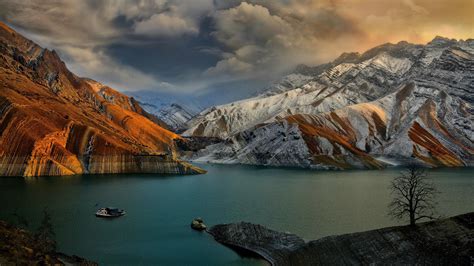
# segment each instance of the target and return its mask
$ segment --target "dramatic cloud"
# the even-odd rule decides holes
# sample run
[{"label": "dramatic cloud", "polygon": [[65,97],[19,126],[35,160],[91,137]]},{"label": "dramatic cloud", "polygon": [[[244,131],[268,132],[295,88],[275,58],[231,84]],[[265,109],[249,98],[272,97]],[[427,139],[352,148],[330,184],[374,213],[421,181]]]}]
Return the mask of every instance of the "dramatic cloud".
[{"label": "dramatic cloud", "polygon": [[143,73],[129,66],[118,63],[109,56],[100,51],[95,51],[91,49],[72,46],[63,46],[63,52],[72,58],[71,63],[67,66],[75,73],[90,73],[93,75],[87,75],[89,78],[93,76],[96,80],[107,83],[108,85],[120,90],[130,90],[130,88],[145,89],[153,88],[168,89],[169,85],[164,82],[159,81],[152,76]]},{"label": "dramatic cloud", "polygon": [[81,75],[91,77],[125,90],[152,89],[165,89],[187,93],[221,88],[232,82],[232,88],[239,88],[238,81],[243,87],[256,86],[276,78],[300,63],[317,64],[329,61],[343,52],[364,50],[379,44],[404,40],[417,43],[425,43],[438,35],[454,38],[474,38],[474,21],[471,13],[474,8],[474,0],[411,0],[391,1],[369,0],[236,0],[81,0],[1,0],[0,5],[0,18],[18,30],[46,47],[56,49],[72,69]]},{"label": "dramatic cloud", "polygon": [[251,0],[246,2],[236,1],[218,1],[217,7],[219,10],[214,14],[215,28],[213,34],[224,48],[222,59],[214,66],[207,70],[205,74],[226,77],[264,77],[271,73],[281,73],[299,63],[316,64],[328,61],[346,51],[361,51],[386,42],[398,42],[402,40],[418,43],[424,43],[439,35],[455,38],[468,38],[473,37],[474,20],[470,13],[474,8],[474,1],[464,0],[456,0],[451,3],[441,0],[405,0],[401,1],[357,0],[298,0],[276,1]]},{"label": "dramatic cloud", "polygon": [[291,44],[288,39],[293,32],[291,26],[285,21],[279,17],[270,14],[267,8],[258,5],[254,5],[242,2],[239,6],[229,9],[219,11],[214,15],[216,31],[212,33],[218,41],[231,51],[223,55],[224,59],[218,62],[215,67],[208,69],[206,73],[214,75],[224,75],[255,74],[256,67],[270,63],[272,56],[276,60],[275,52],[282,50],[286,47],[291,49]]},{"label": "dramatic cloud", "polygon": [[209,12],[214,8],[211,0],[180,1],[174,0],[176,1],[165,1],[162,6],[162,10],[146,19],[135,23],[135,33],[152,36],[175,37],[188,34],[195,34],[199,33],[199,23],[205,13]]},{"label": "dramatic cloud", "polygon": [[277,75],[298,63],[314,63],[319,61],[323,58],[333,56],[324,56],[325,44],[329,41],[333,44],[340,41],[359,37],[363,35],[351,25],[352,24],[332,10],[321,8],[309,13],[300,12],[288,5],[266,7],[261,5],[243,2],[236,6],[217,11],[214,16],[215,24],[215,30],[212,34],[228,51],[214,67],[207,69],[206,74],[234,77],[246,76],[263,77],[273,74]]},{"label": "dramatic cloud", "polygon": [[360,28],[366,32],[367,38],[362,44],[370,45],[387,42],[396,42],[403,40],[419,43],[424,43],[433,39],[436,35],[440,35],[453,38],[472,38],[474,34],[474,20],[471,14],[474,9],[474,1],[462,0],[445,1],[443,0],[414,0],[392,1],[383,2],[375,0],[367,0],[362,4],[356,0],[343,0],[337,2],[336,8],[345,16],[353,18],[354,22]]},{"label": "dramatic cloud", "polygon": [[194,34],[198,33],[198,28],[184,19],[180,17],[162,13],[160,14],[156,14],[152,16],[147,20],[136,23],[135,31],[136,33],[145,35],[170,37],[179,36],[185,34]]},{"label": "dramatic cloud", "polygon": [[156,89],[168,89],[172,87],[157,75],[147,73],[125,64],[121,62],[121,58],[115,58],[108,54],[108,48],[112,45],[127,45],[132,49],[140,49],[141,44],[157,41],[152,38],[161,38],[178,37],[184,34],[197,34],[199,30],[199,24],[200,16],[212,7],[212,0],[197,0],[191,5],[185,5],[185,1],[147,0],[136,1],[114,0],[95,1],[91,0],[82,1],[70,0],[28,0],[24,1],[7,0],[0,2],[0,16],[19,30],[43,46],[56,49],[66,60],[71,70],[81,75],[90,77],[125,90]]}]

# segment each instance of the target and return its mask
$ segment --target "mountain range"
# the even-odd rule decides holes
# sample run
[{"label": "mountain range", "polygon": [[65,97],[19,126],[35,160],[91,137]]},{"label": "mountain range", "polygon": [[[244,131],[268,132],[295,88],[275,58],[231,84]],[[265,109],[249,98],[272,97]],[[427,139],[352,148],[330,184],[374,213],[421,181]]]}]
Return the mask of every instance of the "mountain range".
[{"label": "mountain range", "polygon": [[456,40],[437,37],[425,45],[402,42],[378,46],[363,53],[345,53],[332,62],[314,67],[299,65],[295,71],[255,97],[208,108],[189,121],[184,136],[217,137],[223,140],[189,156],[192,160],[208,162],[300,167],[323,169],[378,168],[415,163],[430,166],[472,166],[474,147],[473,111],[474,93],[474,40]]},{"label": "mountain range", "polygon": [[151,91],[129,91],[123,92],[137,100],[146,112],[152,114],[166,124],[166,127],[174,132],[179,133],[187,129],[187,122],[202,111],[202,110],[211,105],[200,99],[184,96],[180,97],[176,95],[170,95],[166,93],[162,93]]},{"label": "mountain range", "polygon": [[45,49],[25,38],[4,24],[0,24],[0,173],[5,176],[32,176],[117,173],[169,173],[186,174],[203,173],[204,171],[178,159],[175,140],[183,140],[180,136],[164,128],[165,123],[143,109],[137,101],[111,88],[93,80],[79,77],[69,71],[56,52]]},{"label": "mountain range", "polygon": [[316,66],[299,65],[294,71],[252,97],[203,109],[210,105],[186,96],[178,99],[158,93],[140,91],[123,93],[91,79],[80,77],[69,71],[56,52],[45,49],[25,38],[4,24],[0,22],[0,168],[2,175],[23,176],[122,173],[170,173],[191,174],[204,172],[180,159],[203,162],[299,167],[320,169],[379,168],[416,163],[433,167],[440,166],[457,167],[474,165],[474,130],[473,126],[474,80],[474,40],[457,40],[437,37],[425,45],[404,42],[383,44],[363,53],[345,53],[331,62]]}]

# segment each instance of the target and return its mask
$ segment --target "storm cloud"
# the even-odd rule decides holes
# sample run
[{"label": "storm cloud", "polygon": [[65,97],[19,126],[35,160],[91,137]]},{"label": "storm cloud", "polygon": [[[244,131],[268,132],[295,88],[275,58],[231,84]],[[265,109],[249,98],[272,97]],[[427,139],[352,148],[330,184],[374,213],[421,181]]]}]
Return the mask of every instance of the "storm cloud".
[{"label": "storm cloud", "polygon": [[235,89],[240,80],[246,87],[270,81],[301,63],[314,65],[331,60],[343,52],[362,51],[379,44],[404,40],[417,43],[425,43],[437,35],[466,39],[474,36],[474,21],[471,13],[474,8],[473,0],[412,0],[390,1],[368,0],[277,0],[273,1],[253,0],[246,1],[232,0],[141,0],[133,1],[119,0],[85,1],[67,0],[1,0],[0,5],[0,18],[19,31],[43,46],[57,50],[74,72],[109,84],[121,90],[158,90],[179,91],[183,93],[200,93],[211,90],[218,92],[228,81]]}]

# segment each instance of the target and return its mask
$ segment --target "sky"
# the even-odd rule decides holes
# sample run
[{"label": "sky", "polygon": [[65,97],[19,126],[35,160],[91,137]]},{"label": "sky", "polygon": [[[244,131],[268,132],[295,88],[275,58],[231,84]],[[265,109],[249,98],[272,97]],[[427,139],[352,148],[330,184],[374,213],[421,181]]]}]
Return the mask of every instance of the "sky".
[{"label": "sky", "polygon": [[23,0],[0,0],[0,19],[18,31],[46,48],[56,50],[74,73],[95,79],[122,91],[137,91],[146,90],[165,93],[223,98],[237,98],[259,89],[292,70],[298,64],[316,65],[330,61],[343,52],[363,51],[380,44],[405,40],[414,43],[427,43],[437,35],[459,39],[474,38],[474,0],[468,0],[249,0]]}]

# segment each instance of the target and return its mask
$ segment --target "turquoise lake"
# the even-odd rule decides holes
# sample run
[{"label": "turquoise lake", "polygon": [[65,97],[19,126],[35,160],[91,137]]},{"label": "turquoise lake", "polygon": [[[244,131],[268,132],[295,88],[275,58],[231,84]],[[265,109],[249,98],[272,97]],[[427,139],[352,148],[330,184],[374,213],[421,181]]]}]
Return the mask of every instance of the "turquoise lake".
[{"label": "turquoise lake", "polygon": [[[401,169],[338,171],[321,171],[204,164],[199,166],[209,171],[206,175],[186,176],[132,175],[117,175],[54,177],[32,179],[12,178],[0,178],[0,219],[12,219],[12,213],[16,212],[31,220],[30,228],[37,228],[44,207],[51,212],[60,251],[81,256],[105,265],[263,265],[262,260],[242,258],[231,250],[217,243],[207,234],[191,230],[189,224],[194,217],[202,217],[208,226],[220,223],[246,221],[262,224],[276,230],[292,232],[306,239],[315,239],[329,235],[347,233],[403,224],[387,217],[387,207],[390,197],[388,188],[391,178],[399,174]],[[437,169],[428,171],[440,193],[438,210],[441,215],[448,216],[474,211],[474,168],[458,169]],[[127,216],[111,220],[96,218],[93,213],[101,206],[114,206],[127,210]]]}]

